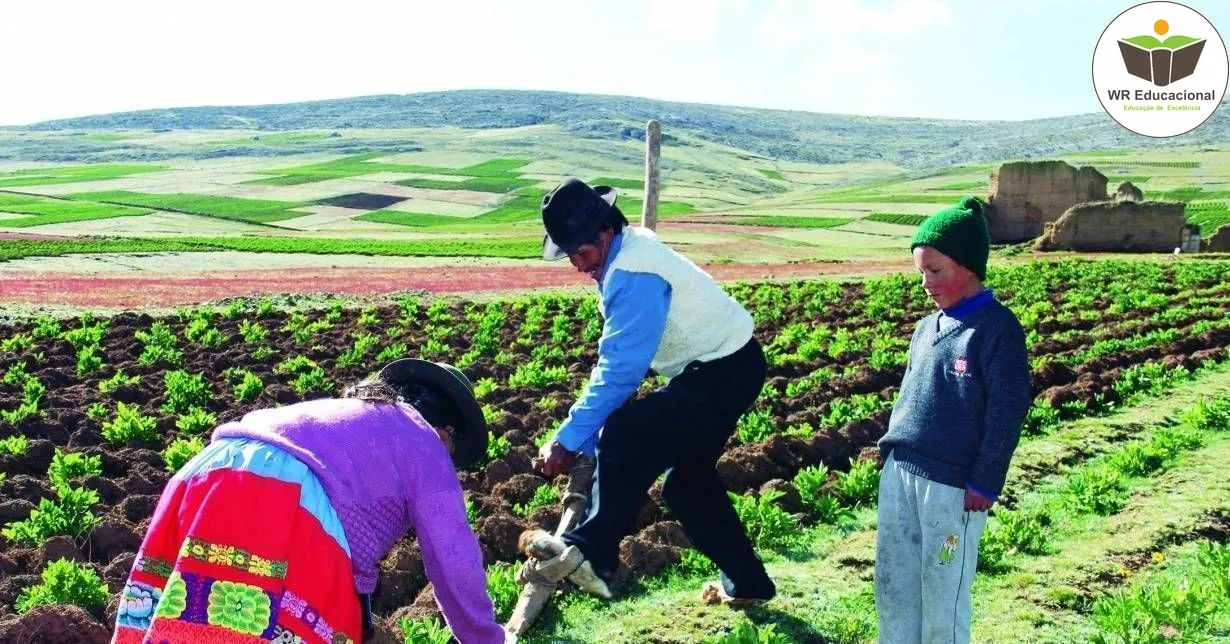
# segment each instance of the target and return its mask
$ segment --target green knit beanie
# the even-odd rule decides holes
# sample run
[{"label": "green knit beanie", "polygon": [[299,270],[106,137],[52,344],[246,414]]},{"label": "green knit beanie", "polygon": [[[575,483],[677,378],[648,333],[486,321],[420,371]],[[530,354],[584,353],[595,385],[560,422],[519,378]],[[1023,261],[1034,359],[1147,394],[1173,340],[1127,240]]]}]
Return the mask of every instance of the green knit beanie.
[{"label": "green knit beanie", "polygon": [[958,204],[935,213],[922,222],[912,241],[911,251],[918,246],[932,247],[968,269],[981,279],[985,280],[990,243],[986,220],[983,214],[983,203],[976,198],[967,196],[962,198]]}]

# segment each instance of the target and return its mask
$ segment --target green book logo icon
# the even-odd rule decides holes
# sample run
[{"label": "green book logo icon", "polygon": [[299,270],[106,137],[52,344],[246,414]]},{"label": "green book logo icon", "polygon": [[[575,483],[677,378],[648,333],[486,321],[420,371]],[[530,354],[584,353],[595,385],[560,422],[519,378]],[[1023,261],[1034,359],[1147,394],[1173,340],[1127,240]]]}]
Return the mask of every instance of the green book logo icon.
[{"label": "green book logo icon", "polygon": [[1157,20],[1153,28],[1157,35],[1142,35],[1118,40],[1118,47],[1128,73],[1161,87],[1190,76],[1194,71],[1206,43],[1205,39],[1179,35],[1173,35],[1161,40],[1158,36],[1164,36],[1170,28],[1165,20]]}]

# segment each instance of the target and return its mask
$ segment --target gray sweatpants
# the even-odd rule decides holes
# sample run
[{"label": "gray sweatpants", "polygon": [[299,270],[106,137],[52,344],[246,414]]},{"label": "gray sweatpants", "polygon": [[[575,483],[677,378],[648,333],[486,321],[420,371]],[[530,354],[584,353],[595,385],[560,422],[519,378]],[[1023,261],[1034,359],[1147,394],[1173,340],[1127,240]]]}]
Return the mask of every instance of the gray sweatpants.
[{"label": "gray sweatpants", "polygon": [[977,548],[987,517],[985,512],[964,511],[964,490],[925,479],[900,469],[890,453],[882,471],[879,489],[877,546],[875,569],[875,595],[879,626],[879,642],[886,644],[937,643],[962,643],[970,641],[971,609],[971,587],[977,561]]}]

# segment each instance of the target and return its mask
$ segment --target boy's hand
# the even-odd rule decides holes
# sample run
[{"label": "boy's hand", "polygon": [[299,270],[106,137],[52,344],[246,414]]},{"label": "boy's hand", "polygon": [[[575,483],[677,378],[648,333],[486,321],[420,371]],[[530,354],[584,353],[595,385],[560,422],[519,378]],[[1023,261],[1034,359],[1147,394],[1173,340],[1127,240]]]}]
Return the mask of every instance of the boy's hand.
[{"label": "boy's hand", "polygon": [[964,510],[969,511],[985,512],[993,506],[994,501],[984,496],[970,487],[966,487],[964,502]]},{"label": "boy's hand", "polygon": [[559,474],[565,473],[570,470],[575,459],[575,455],[562,446],[557,440],[551,440],[540,448],[538,458],[534,460],[534,464],[547,478],[552,478]]}]

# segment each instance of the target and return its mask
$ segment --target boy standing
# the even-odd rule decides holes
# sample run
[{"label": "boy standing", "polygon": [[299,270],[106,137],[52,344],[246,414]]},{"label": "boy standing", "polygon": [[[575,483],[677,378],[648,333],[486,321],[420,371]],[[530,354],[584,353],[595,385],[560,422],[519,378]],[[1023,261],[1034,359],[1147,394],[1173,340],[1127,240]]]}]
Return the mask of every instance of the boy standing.
[{"label": "boy standing", "polygon": [[899,398],[879,447],[885,458],[879,490],[876,568],[876,597],[880,642],[969,642],[971,619],[971,586],[977,562],[977,548],[989,509],[998,497],[1031,400],[1029,371],[1024,334],[1016,317],[983,286],[989,252],[989,238],[981,201],[967,196],[957,205],[932,215],[920,227],[911,244],[916,267],[923,276],[923,288],[939,310],[923,319],[913,334]]}]

